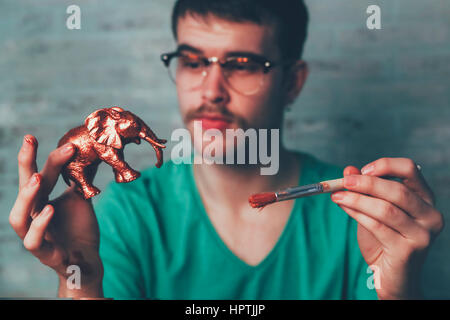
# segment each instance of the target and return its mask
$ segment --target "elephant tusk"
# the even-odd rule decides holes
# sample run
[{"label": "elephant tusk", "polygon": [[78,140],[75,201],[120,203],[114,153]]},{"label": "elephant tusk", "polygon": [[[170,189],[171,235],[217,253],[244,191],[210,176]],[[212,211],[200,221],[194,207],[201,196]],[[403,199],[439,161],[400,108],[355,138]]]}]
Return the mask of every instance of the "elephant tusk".
[{"label": "elephant tusk", "polygon": [[153,145],[154,145],[161,148],[166,148],[166,146],[162,144],[155,141],[148,137],[144,137],[145,140]]}]

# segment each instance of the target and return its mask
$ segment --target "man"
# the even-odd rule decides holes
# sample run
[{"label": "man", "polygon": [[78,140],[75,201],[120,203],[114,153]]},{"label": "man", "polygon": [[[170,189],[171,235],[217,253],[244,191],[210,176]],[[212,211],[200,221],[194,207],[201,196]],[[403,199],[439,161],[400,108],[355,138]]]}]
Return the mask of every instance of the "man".
[{"label": "man", "polygon": [[[22,239],[26,248],[58,273],[60,279],[59,296],[172,299],[395,299],[420,298],[419,274],[427,249],[443,226],[442,216],[433,206],[433,195],[413,161],[402,158],[381,158],[360,169],[349,165],[344,171],[346,191],[338,192],[330,197],[326,194],[277,203],[257,212],[248,205],[248,196],[255,193],[338,178],[343,174],[340,168],[320,161],[306,153],[289,151],[281,146],[279,153],[279,172],[275,175],[260,175],[260,165],[213,164],[194,165],[166,162],[161,169],[146,169],[140,178],[128,184],[111,183],[102,193],[94,211],[90,201],[85,201],[70,188],[41,211],[40,198],[46,202],[63,165],[74,154],[71,145],[53,150],[39,175],[35,163],[37,140],[28,134],[19,153],[19,195],[10,215],[10,224]],[[308,73],[307,64],[300,59],[306,34],[307,14],[302,1],[236,0],[178,0],[173,11],[173,28],[178,48],[174,53],[162,55],[166,66],[173,67],[180,108],[185,125],[195,140],[204,138],[194,133],[194,120],[202,121],[203,129],[276,129],[281,127],[283,111],[299,95]],[[67,265],[76,264],[81,268],[81,290],[67,287]],[[224,153],[229,152],[230,141],[201,141],[210,144],[222,142]],[[401,179],[402,183],[379,177],[392,176]]]}]

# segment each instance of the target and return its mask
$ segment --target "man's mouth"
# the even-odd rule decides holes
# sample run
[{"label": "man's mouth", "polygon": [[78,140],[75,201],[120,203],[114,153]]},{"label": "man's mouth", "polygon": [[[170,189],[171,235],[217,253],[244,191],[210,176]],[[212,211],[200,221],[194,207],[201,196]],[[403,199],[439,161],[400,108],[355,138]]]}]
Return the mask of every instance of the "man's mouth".
[{"label": "man's mouth", "polygon": [[232,118],[226,117],[220,114],[200,114],[194,118],[194,121],[201,121],[202,123],[202,127],[204,130],[213,129],[217,129],[222,130],[228,127],[229,127],[232,122]]}]

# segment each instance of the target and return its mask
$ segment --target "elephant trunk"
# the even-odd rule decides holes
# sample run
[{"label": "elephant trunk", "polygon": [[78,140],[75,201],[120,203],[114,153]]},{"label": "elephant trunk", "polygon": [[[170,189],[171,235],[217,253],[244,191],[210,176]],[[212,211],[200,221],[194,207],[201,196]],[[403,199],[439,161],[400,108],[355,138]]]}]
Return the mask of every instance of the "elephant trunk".
[{"label": "elephant trunk", "polygon": [[163,154],[161,149],[167,147],[163,144],[167,142],[166,141],[165,139],[161,139],[157,138],[155,134],[153,132],[146,124],[142,123],[141,130],[140,134],[139,132],[139,137],[150,143],[154,149],[156,153],[157,159],[157,163],[154,165],[159,168],[162,165],[163,161]]},{"label": "elephant trunk", "polygon": [[142,121],[141,122],[141,130],[139,134],[139,137],[145,140],[150,143],[153,147],[165,148],[166,146],[163,144],[167,142],[165,139],[159,139],[149,127]]}]

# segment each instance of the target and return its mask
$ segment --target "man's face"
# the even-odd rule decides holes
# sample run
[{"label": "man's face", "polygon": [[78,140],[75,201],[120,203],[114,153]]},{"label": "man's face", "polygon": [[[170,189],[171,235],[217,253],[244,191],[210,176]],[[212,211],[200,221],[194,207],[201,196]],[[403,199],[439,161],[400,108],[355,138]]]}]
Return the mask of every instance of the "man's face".
[{"label": "man's face", "polygon": [[[271,69],[264,77],[264,81],[259,91],[250,95],[238,92],[231,88],[224,77],[219,64],[213,64],[208,67],[208,73],[201,85],[194,88],[187,89],[177,85],[177,91],[182,118],[186,127],[194,138],[194,121],[198,120],[202,121],[204,131],[213,128],[221,130],[225,138],[225,129],[272,128],[279,128],[282,120],[282,110],[285,93],[282,68],[276,67]],[[263,26],[251,23],[239,23],[227,21],[211,15],[207,20],[187,15],[179,19],[177,31],[178,47],[188,48],[187,53],[193,52],[198,55],[223,59],[238,52],[246,52],[267,58],[271,62],[278,63],[282,62],[276,39],[276,34],[274,28],[270,26]],[[224,153],[226,149],[226,143],[231,143],[223,140]]]}]

